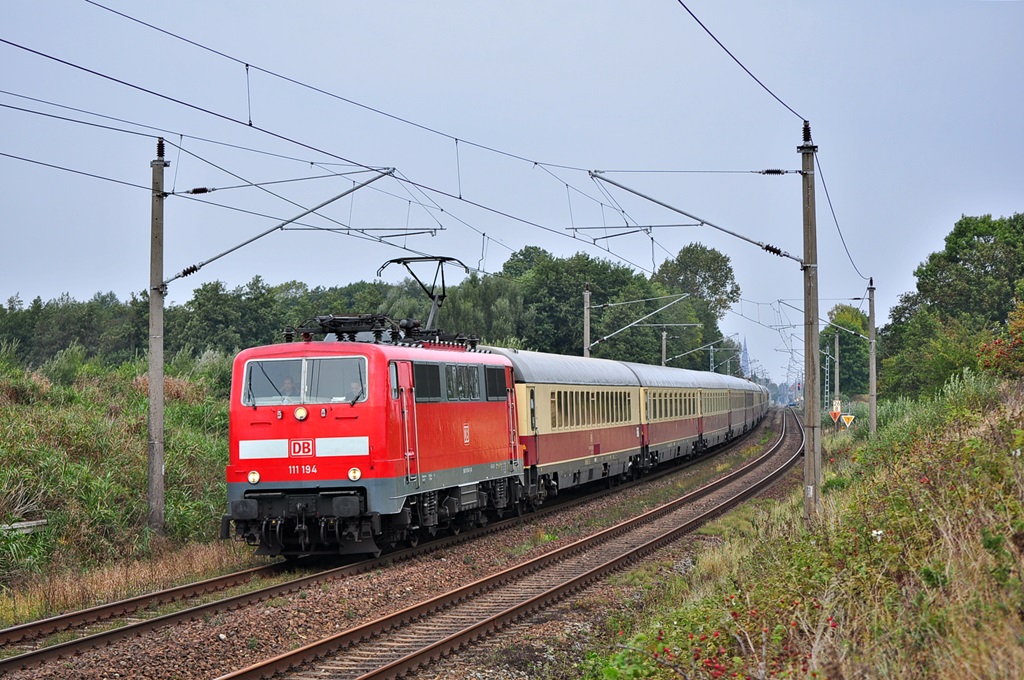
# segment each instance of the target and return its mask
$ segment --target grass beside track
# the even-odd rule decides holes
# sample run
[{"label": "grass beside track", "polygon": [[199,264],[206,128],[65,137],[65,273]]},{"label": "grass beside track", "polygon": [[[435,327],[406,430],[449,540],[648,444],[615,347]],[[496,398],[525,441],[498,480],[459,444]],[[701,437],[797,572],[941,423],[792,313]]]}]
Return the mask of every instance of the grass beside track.
[{"label": "grass beside track", "polygon": [[[635,585],[636,606],[605,619],[602,634],[573,666],[573,676],[593,678],[940,677],[1024,678],[1024,587],[1019,566],[1024,563],[1024,394],[1020,384],[1004,385],[969,375],[951,382],[935,400],[898,405],[879,414],[879,434],[870,441],[853,431],[825,439],[824,511],[820,521],[810,526],[803,517],[801,487],[778,500],[758,500],[706,527],[702,532],[712,539],[688,565],[680,562],[644,566],[620,578]],[[555,677],[568,671],[563,664],[530,677]]]}]

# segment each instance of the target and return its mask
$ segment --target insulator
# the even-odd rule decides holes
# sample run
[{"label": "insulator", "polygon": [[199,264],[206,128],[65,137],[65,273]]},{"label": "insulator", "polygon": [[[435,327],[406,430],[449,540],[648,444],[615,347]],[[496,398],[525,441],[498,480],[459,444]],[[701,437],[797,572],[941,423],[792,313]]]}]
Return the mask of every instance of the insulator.
[{"label": "insulator", "polygon": [[212,189],[204,187],[199,187],[197,188],[193,188],[186,193],[193,194],[202,194],[211,193]]},{"label": "insulator", "polygon": [[164,138],[160,137],[157,142],[157,157],[160,159],[164,158],[165,148]]},{"label": "insulator", "polygon": [[181,275],[184,277],[192,274],[198,271],[200,267],[197,265],[193,265],[188,267],[183,270]]},{"label": "insulator", "polygon": [[780,248],[767,244],[763,246],[763,249],[770,253],[781,256],[782,252]]},{"label": "insulator", "polygon": [[809,122],[805,120],[803,123],[803,140],[805,144],[809,144],[811,141],[811,134]]},{"label": "insulator", "polygon": [[761,174],[768,175],[781,175],[786,174],[786,171],[781,169],[776,169],[768,169],[761,171]]}]

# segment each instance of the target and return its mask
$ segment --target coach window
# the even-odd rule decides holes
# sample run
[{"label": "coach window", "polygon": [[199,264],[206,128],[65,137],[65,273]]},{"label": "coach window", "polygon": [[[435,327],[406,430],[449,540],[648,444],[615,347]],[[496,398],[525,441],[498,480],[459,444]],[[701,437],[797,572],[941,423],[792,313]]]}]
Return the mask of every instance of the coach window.
[{"label": "coach window", "polygon": [[535,432],[537,429],[536,418],[535,389],[530,389],[529,398],[530,413],[531,425],[531,430]]}]

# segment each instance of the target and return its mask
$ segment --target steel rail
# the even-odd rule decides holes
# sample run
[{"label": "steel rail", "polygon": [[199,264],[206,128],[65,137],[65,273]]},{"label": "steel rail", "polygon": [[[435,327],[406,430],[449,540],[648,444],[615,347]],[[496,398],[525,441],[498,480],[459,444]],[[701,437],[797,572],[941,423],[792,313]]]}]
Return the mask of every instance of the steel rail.
[{"label": "steel rail", "polygon": [[198,582],[147,593],[137,596],[10,627],[0,631],[0,646],[33,639],[72,628],[79,627],[132,613],[151,606],[164,604],[223,590],[246,583],[259,576],[272,575],[284,568],[284,564],[276,563],[252,568]]},{"label": "steel rail", "polygon": [[[539,571],[679,509],[743,477],[773,458],[785,441],[787,417],[783,417],[783,430],[778,440],[766,453],[729,474],[662,506],[532,560],[392,614],[222,676],[219,680],[234,680],[271,677],[317,661],[357,644],[375,639],[388,632],[446,610],[454,605],[506,586],[517,579]],[[802,443],[794,453],[776,470],[705,513],[627,552],[503,612],[474,623],[461,631],[425,646],[416,652],[391,661],[374,671],[358,676],[362,678],[397,677],[450,653],[464,645],[514,621],[650,553],[768,487],[792,466],[803,451]]]}]

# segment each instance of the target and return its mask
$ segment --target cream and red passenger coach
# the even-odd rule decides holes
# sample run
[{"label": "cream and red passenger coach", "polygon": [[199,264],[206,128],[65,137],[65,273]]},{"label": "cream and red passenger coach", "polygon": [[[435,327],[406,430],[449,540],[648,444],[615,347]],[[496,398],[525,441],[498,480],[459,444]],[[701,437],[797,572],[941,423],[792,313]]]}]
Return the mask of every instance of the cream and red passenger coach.
[{"label": "cream and red passenger coach", "polygon": [[[279,555],[374,553],[436,533],[484,523],[489,518],[538,506],[560,490],[598,480],[612,481],[637,476],[662,462],[691,455],[745,432],[763,417],[768,405],[765,388],[741,379],[709,373],[614,361],[484,347],[417,335],[414,324],[397,325],[381,315],[317,317],[320,331],[349,339],[312,342],[308,331],[300,341],[243,350],[234,360],[230,407],[230,458],[227,470],[227,510],[220,533],[258,546],[258,553]],[[372,342],[354,341],[358,334],[372,336]]]},{"label": "cream and red passenger coach", "polygon": [[508,358],[513,364],[520,418],[519,429],[529,481],[536,481],[539,494],[603,479],[634,475],[669,460],[693,455],[748,431],[766,412],[768,401],[766,389],[749,381],[725,375],[651,365],[496,348],[489,349]]}]

